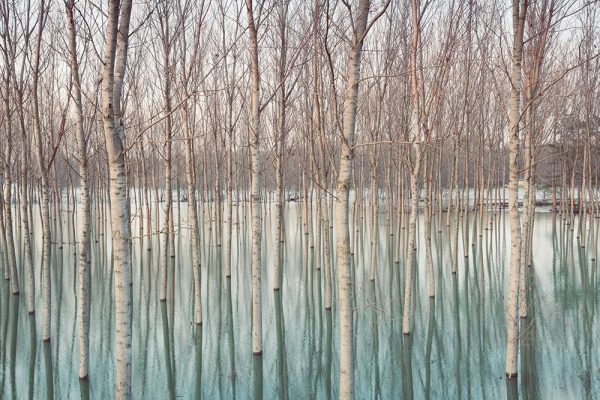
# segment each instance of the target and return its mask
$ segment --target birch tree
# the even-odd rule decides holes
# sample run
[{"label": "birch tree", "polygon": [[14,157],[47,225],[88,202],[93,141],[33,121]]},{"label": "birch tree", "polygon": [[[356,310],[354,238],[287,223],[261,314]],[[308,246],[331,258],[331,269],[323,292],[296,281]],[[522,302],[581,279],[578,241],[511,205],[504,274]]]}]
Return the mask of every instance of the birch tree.
[{"label": "birch tree", "polygon": [[[179,35],[182,51],[182,59],[180,63],[181,89],[182,102],[181,107],[184,136],[184,149],[188,198],[188,205],[192,259],[192,270],[194,282],[194,322],[198,325],[202,324],[201,277],[200,233],[198,217],[198,208],[196,196],[196,189],[197,179],[193,147],[194,143],[193,136],[194,125],[192,108],[194,103],[189,101],[190,96],[193,100],[192,89],[196,81],[195,77],[200,70],[201,60],[200,38],[205,18],[205,10],[204,1],[198,5],[198,14],[194,16],[196,21],[194,26],[191,46],[188,47],[187,36],[184,31]],[[181,5],[177,9],[179,17],[179,25],[183,28],[190,17],[189,8]]]},{"label": "birch tree", "polygon": [[173,199],[172,176],[172,149],[173,125],[171,89],[172,85],[172,62],[171,58],[172,36],[170,26],[170,15],[173,11],[168,2],[161,2],[158,7],[159,38],[162,46],[163,58],[162,62],[163,68],[163,87],[165,124],[163,146],[164,194],[164,222],[161,231],[160,251],[161,261],[160,265],[161,271],[161,278],[160,301],[166,301],[167,289],[167,270],[168,266],[169,252],[174,256],[175,248],[169,248],[169,241],[174,233],[171,228],[173,223]]},{"label": "birch tree", "polygon": [[523,51],[523,38],[528,5],[528,0],[512,0],[512,11],[513,43],[510,78],[511,84],[511,91],[509,111],[509,155],[508,210],[510,222],[511,238],[511,248],[509,266],[508,287],[506,309],[507,341],[506,352],[506,374],[509,379],[517,376],[517,362],[519,329],[518,312],[519,280],[519,272],[521,260],[521,228],[518,204],[518,177],[519,165],[518,161],[519,151],[521,88],[522,90],[522,73],[521,66]]},{"label": "birch tree", "polygon": [[[31,33],[31,18],[29,14],[31,3],[27,1],[24,5],[27,16],[22,19],[19,25],[14,21],[14,26],[19,28],[20,35],[15,31],[10,42],[9,48],[13,61],[6,67],[11,69],[9,73],[13,82],[13,91],[16,102],[15,110],[21,135],[21,149],[20,204],[21,208],[20,213],[23,232],[24,258],[23,262],[26,278],[28,312],[31,314],[35,312],[35,278],[33,270],[33,260],[31,238],[30,220],[28,210],[30,206],[29,192],[30,178],[32,169],[28,161],[31,154],[30,140],[26,126],[26,101],[28,85],[28,69],[26,63],[26,57],[21,57],[18,61],[18,43],[22,41],[24,50],[29,51]],[[14,14],[21,12],[14,3]],[[42,39],[38,37],[38,42]],[[34,99],[38,98],[34,95]]]},{"label": "birch tree", "polygon": [[339,326],[339,399],[354,399],[353,322],[353,287],[350,252],[349,215],[349,199],[353,166],[356,120],[361,62],[363,47],[366,35],[375,22],[385,11],[390,1],[369,21],[370,0],[360,0],[354,11],[351,6],[347,4],[350,19],[354,22],[352,26],[348,55],[341,132],[340,131],[341,149],[336,190],[336,197],[337,263]]},{"label": "birch tree", "polygon": [[108,159],[110,182],[111,219],[114,264],[115,328],[115,353],[116,361],[115,384],[115,400],[131,399],[131,345],[132,335],[131,254],[131,232],[126,182],[125,155],[125,130],[121,102],[127,57],[132,0],[110,0],[108,6],[108,16],[105,34],[102,81],[102,120]]},{"label": "birch tree", "polygon": [[523,169],[524,194],[523,199],[523,207],[522,240],[520,260],[519,305],[519,315],[522,319],[527,317],[528,311],[526,291],[527,285],[527,268],[532,245],[531,241],[535,210],[535,172],[536,168],[534,159],[536,155],[534,144],[539,137],[539,130],[540,126],[536,117],[539,106],[539,99],[540,91],[543,90],[545,58],[554,32],[554,15],[557,5],[555,0],[544,0],[531,5],[528,14],[530,42],[529,51],[525,51],[523,71],[523,101],[524,105],[522,113],[524,122],[523,155],[524,162]]},{"label": "birch tree", "polygon": [[262,314],[261,291],[261,221],[262,217],[260,191],[261,167],[259,163],[260,159],[260,77],[258,48],[257,29],[252,0],[246,0],[246,12],[248,28],[250,64],[251,90],[250,123],[251,183],[251,232],[252,240],[251,253],[252,309],[252,352],[256,355],[262,354]]},{"label": "birch tree", "polygon": [[42,38],[48,10],[45,0],[40,0],[38,14],[37,29],[37,39],[35,45],[32,88],[33,112],[36,151],[37,159],[41,181],[41,194],[42,222],[43,232],[42,265],[43,273],[42,292],[44,312],[42,340],[49,341],[51,334],[51,315],[52,311],[51,302],[51,279],[50,256],[51,233],[50,224],[50,206],[49,202],[50,192],[50,186],[48,172],[49,163],[44,156],[45,152],[44,143],[42,137],[42,130],[39,95],[40,57]]},{"label": "birch tree", "polygon": [[11,7],[8,1],[2,1],[0,10],[2,13],[2,51],[5,64],[4,69],[2,93],[2,99],[4,107],[3,118],[3,122],[6,138],[6,145],[2,162],[3,166],[2,170],[4,177],[3,198],[5,230],[4,228],[7,246],[7,259],[8,263],[5,268],[5,279],[9,279],[12,294],[17,295],[20,291],[15,248],[13,214],[12,210],[14,177],[15,173],[14,169],[13,150],[14,143],[10,101],[11,87],[11,80],[12,66],[15,61],[14,54],[15,54],[14,43],[11,38],[14,37],[14,29],[10,23],[13,19]]},{"label": "birch tree", "polygon": [[75,0],[69,0],[65,2],[68,35],[69,61],[73,83],[72,88],[72,96],[74,100],[77,120],[76,131],[79,165],[80,224],[78,272],[79,284],[77,313],[78,313],[79,357],[79,379],[86,379],[88,375],[89,353],[89,275],[90,253],[90,227],[91,217],[87,139],[84,126],[84,120],[81,83],[79,68],[74,11]]},{"label": "birch tree", "polygon": [[412,38],[410,54],[411,106],[411,114],[410,127],[412,134],[411,140],[415,155],[410,178],[410,190],[411,200],[409,222],[407,253],[405,268],[404,283],[404,297],[402,330],[405,335],[409,334],[411,329],[410,325],[412,310],[412,293],[413,279],[412,274],[414,267],[414,260],[416,236],[416,220],[418,211],[419,199],[418,183],[422,158],[422,151],[421,146],[422,134],[421,130],[422,124],[421,99],[422,94],[420,94],[421,84],[420,72],[418,69],[418,50],[420,45],[421,27],[421,13],[420,0],[411,0],[412,20]]},{"label": "birch tree", "polygon": [[325,135],[323,124],[323,106],[322,108],[321,73],[320,65],[322,59],[319,49],[319,36],[321,33],[321,2],[318,0],[314,0],[312,8],[312,63],[311,67],[313,76],[312,89],[312,120],[313,128],[317,135],[318,149],[318,160],[317,165],[319,186],[318,207],[318,217],[321,222],[319,228],[323,233],[323,265],[325,282],[324,305],[327,310],[331,309],[332,305],[331,249],[330,248],[330,221],[328,207],[328,196],[327,189],[329,184],[328,180],[327,165],[328,165]]},{"label": "birch tree", "polygon": [[288,97],[286,81],[287,73],[287,31],[289,0],[282,0],[278,8],[279,50],[278,70],[277,72],[279,89],[278,90],[278,114],[277,126],[275,136],[276,158],[276,183],[277,199],[275,215],[275,243],[273,289],[279,290],[281,282],[281,278],[283,263],[282,245],[283,241],[282,235],[284,227],[283,221],[284,217],[284,189],[283,176],[285,145],[287,124],[287,103]]}]

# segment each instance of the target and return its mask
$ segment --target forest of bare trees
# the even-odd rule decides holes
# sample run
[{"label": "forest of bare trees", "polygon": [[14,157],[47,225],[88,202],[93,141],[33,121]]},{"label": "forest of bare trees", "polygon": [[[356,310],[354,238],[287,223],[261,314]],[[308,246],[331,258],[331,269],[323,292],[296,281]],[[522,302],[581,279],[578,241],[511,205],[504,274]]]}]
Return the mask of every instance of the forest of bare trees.
[{"label": "forest of bare trees", "polygon": [[[114,398],[132,399],[133,342],[135,336],[135,278],[143,265],[132,262],[137,247],[158,256],[155,297],[175,313],[176,264],[191,276],[192,310],[185,318],[198,330],[206,330],[206,303],[215,298],[203,278],[236,281],[236,272],[244,269],[251,311],[251,346],[237,350],[260,357],[265,350],[266,308],[265,292],[301,292],[303,283],[286,280],[290,268],[298,268],[286,249],[286,232],[299,229],[319,280],[319,307],[335,316],[338,398],[355,399],[356,347],[362,339],[354,328],[359,310],[355,284],[358,270],[378,285],[382,272],[397,271],[403,282],[394,296],[402,303],[394,317],[401,322],[401,337],[420,333],[414,324],[418,286],[438,302],[440,282],[465,273],[460,264],[479,239],[507,221],[510,244],[503,269],[505,372],[508,381],[519,375],[520,328],[528,317],[537,212],[551,212],[556,223],[571,231],[594,262],[598,249],[600,137],[600,5],[596,0],[513,0],[509,2],[463,0],[299,1],[176,0],[172,1],[0,0],[1,152],[0,263],[7,284],[1,288],[21,297],[31,317],[41,322],[43,342],[53,342],[56,323],[53,254],[76,242],[77,345],[79,379],[95,379],[89,369],[91,304],[90,287],[103,284],[90,273],[104,224],[110,245],[114,303]],[[240,229],[249,232],[248,256],[239,259]],[[369,231],[368,259],[358,265],[356,258],[362,251],[363,230]],[[189,256],[183,264],[178,243],[183,234],[189,241]],[[449,248],[449,260],[440,264],[437,251]],[[389,243],[390,258],[382,256],[380,240]],[[300,222],[295,227],[286,220],[296,210]]]}]

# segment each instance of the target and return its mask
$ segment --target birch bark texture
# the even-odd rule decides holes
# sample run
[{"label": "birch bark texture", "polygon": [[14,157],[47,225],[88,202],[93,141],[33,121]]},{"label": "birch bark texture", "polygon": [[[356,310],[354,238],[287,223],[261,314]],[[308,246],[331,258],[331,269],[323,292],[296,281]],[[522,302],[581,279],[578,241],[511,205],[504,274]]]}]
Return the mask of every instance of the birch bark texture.
[{"label": "birch bark texture", "polygon": [[78,149],[80,184],[80,230],[78,272],[79,281],[77,314],[78,326],[79,358],[79,378],[85,380],[88,376],[89,354],[89,275],[90,253],[90,233],[91,213],[88,175],[89,177],[88,164],[87,139],[85,133],[81,86],[76,40],[76,30],[73,9],[76,0],[69,0],[65,3],[67,23],[70,68],[73,82],[71,94],[74,100],[77,118],[76,134]]},{"label": "birch bark texture", "polygon": [[185,148],[186,176],[188,195],[188,203],[190,219],[190,229],[194,286],[194,321],[196,325],[202,325],[201,286],[201,268],[200,245],[198,214],[196,198],[196,176],[193,152],[193,145],[191,129],[187,104],[183,104],[184,122]]},{"label": "birch bark texture", "polygon": [[38,21],[38,37],[36,42],[33,72],[32,92],[33,102],[34,124],[35,138],[37,161],[39,166],[41,182],[41,199],[43,236],[42,255],[42,274],[43,278],[42,285],[43,309],[43,330],[42,337],[43,341],[49,341],[51,334],[51,280],[50,257],[51,232],[50,227],[50,207],[49,200],[50,192],[48,176],[48,170],[45,159],[42,138],[42,132],[41,119],[39,107],[40,103],[39,98],[40,55],[41,49],[42,35],[46,18],[47,8],[45,0],[41,0]]},{"label": "birch bark texture", "polygon": [[332,306],[331,248],[330,241],[330,227],[327,196],[328,179],[326,166],[327,148],[326,150],[323,128],[321,98],[322,93],[319,80],[320,75],[319,44],[321,13],[320,0],[313,0],[313,19],[312,42],[313,59],[312,61],[313,81],[312,90],[313,108],[312,117],[315,130],[317,134],[319,154],[317,167],[318,171],[319,187],[318,206],[319,231],[323,232],[323,260],[322,267],[324,271],[325,282],[324,283],[324,305],[326,310],[330,310]]},{"label": "birch bark texture", "polygon": [[[14,183],[13,176],[14,175],[12,163],[13,134],[12,130],[10,101],[11,89],[11,79],[14,79],[15,69],[14,67],[15,59],[14,41],[11,40],[7,34],[3,34],[0,49],[2,51],[4,64],[5,64],[2,89],[2,97],[4,109],[3,118],[3,127],[6,133],[6,148],[2,162],[2,180],[4,185],[3,190],[3,212],[6,225],[4,228],[4,239],[7,245],[6,249],[7,257],[5,267],[5,279],[10,281],[11,290],[14,295],[19,294],[19,287],[18,274],[16,262],[15,241],[13,235],[12,198],[12,188]],[[2,7],[0,10],[2,17],[2,28],[5,33],[11,29],[9,21],[13,20],[9,7]],[[24,230],[28,231],[26,225]],[[25,244],[27,247],[27,240]]]},{"label": "birch bark texture", "polygon": [[[194,298],[194,322],[197,326],[202,324],[201,277],[201,267],[200,232],[196,192],[197,180],[195,160],[193,131],[194,127],[194,117],[190,100],[194,98],[192,92],[198,76],[193,72],[200,64],[202,60],[199,50],[199,40],[204,22],[204,2],[200,3],[200,10],[195,22],[197,28],[194,34],[193,41],[189,47],[185,34],[179,34],[182,49],[190,49],[189,58],[187,52],[182,52],[179,66],[182,79],[181,92],[180,94],[183,98],[181,105],[184,137],[184,153],[186,180],[188,197],[189,227],[190,231]],[[191,17],[182,8],[178,8],[180,26],[185,25]]]},{"label": "birch bark texture", "polygon": [[252,238],[251,251],[252,311],[252,352],[256,355],[262,354],[262,314],[261,291],[261,225],[260,186],[261,172],[259,148],[260,144],[260,99],[259,95],[260,83],[257,32],[252,0],[246,0],[246,12],[248,27],[250,60],[251,92],[250,137],[251,169],[251,234]]},{"label": "birch bark texture", "polygon": [[163,152],[164,178],[164,221],[160,236],[160,251],[161,255],[160,268],[161,281],[160,294],[160,301],[166,301],[167,293],[168,268],[169,252],[174,256],[175,252],[174,246],[169,246],[173,233],[171,228],[173,223],[172,164],[172,145],[173,127],[171,97],[171,39],[169,21],[169,13],[173,11],[169,7],[168,3],[164,3],[159,6],[158,14],[159,16],[160,36],[163,53],[164,97],[165,105],[164,111],[166,118],[166,124],[164,133]]},{"label": "birch bark texture", "polygon": [[275,217],[275,248],[273,272],[273,290],[279,290],[282,278],[283,258],[284,204],[283,172],[285,151],[287,99],[288,95],[286,91],[287,43],[287,20],[288,16],[289,0],[282,0],[279,9],[279,43],[278,78],[280,86],[278,93],[278,115],[276,139],[276,185],[277,197]]},{"label": "birch bark texture", "polygon": [[111,223],[114,264],[115,338],[116,369],[115,374],[115,400],[131,399],[132,296],[131,279],[131,232],[126,182],[125,155],[125,130],[122,119],[121,98],[127,58],[129,35],[129,26],[132,8],[132,0],[109,0],[108,17],[105,34],[104,59],[102,82],[102,107],[103,127],[108,157],[110,184]]},{"label": "birch bark texture", "polygon": [[405,335],[409,335],[411,330],[413,269],[416,239],[416,221],[418,210],[418,203],[419,197],[418,182],[420,171],[422,154],[420,140],[421,142],[421,111],[419,90],[420,82],[418,69],[418,53],[420,42],[420,4],[419,0],[412,0],[411,3],[413,19],[413,26],[411,50],[410,56],[411,82],[411,99],[412,107],[411,116],[412,144],[415,154],[415,160],[413,164],[410,179],[410,185],[411,203],[409,219],[407,254],[405,269],[405,274],[403,316],[402,330]]},{"label": "birch bark texture", "polygon": [[520,106],[522,82],[522,71],[521,66],[523,51],[523,37],[528,4],[528,0],[512,0],[513,36],[512,65],[510,78],[511,84],[511,92],[509,110],[509,171],[508,194],[508,207],[511,235],[511,244],[506,311],[507,338],[506,353],[506,374],[508,378],[515,378],[517,374],[517,362],[519,327],[518,314],[519,276],[521,253],[521,229],[518,205],[519,137],[521,113]]},{"label": "birch bark texture", "polygon": [[385,4],[382,10],[368,23],[368,19],[371,5],[369,0],[359,0],[356,13],[353,17],[352,35],[348,56],[342,120],[341,145],[341,150],[336,189],[336,207],[335,212],[337,239],[336,243],[337,251],[337,269],[339,328],[339,399],[354,399],[353,324],[353,285],[350,252],[349,212],[349,202],[354,156],[354,147],[362,52],[365,38],[371,26],[385,11],[389,2]]}]

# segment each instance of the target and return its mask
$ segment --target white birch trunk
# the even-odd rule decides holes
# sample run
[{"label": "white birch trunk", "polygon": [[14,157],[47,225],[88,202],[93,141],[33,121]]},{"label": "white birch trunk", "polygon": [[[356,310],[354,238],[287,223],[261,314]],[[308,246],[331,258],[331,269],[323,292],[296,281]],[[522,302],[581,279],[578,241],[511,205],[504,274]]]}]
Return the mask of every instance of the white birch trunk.
[{"label": "white birch trunk", "polygon": [[[27,280],[27,297],[28,313],[32,315],[35,311],[35,279],[33,269],[33,262],[30,231],[28,207],[29,207],[29,199],[28,194],[29,186],[26,172],[23,177],[22,188],[21,215],[23,227],[23,237],[25,257],[24,261],[26,278]],[[26,165],[28,156],[25,151],[26,147],[23,143],[22,162]]]},{"label": "white birch trunk", "polygon": [[[0,244],[3,250],[0,253],[0,262],[4,268],[5,273],[5,277],[10,276],[10,272],[7,273],[9,266],[9,260],[8,253],[9,251],[6,234],[6,229],[4,213],[5,213],[4,206],[4,201],[3,188],[0,188],[3,192],[0,192]],[[0,182],[4,182],[4,173],[2,164],[0,161]]]},{"label": "white birch trunk", "polygon": [[375,146],[372,146],[371,165],[370,188],[371,224],[370,222],[371,230],[371,250],[369,280],[374,281],[377,273],[377,258],[378,236],[378,208],[377,167]]},{"label": "white birch trunk", "polygon": [[422,153],[420,144],[421,138],[421,118],[419,94],[420,83],[417,68],[417,55],[420,42],[419,9],[419,4],[418,0],[412,0],[413,27],[411,53],[411,78],[412,88],[411,92],[412,108],[411,118],[412,142],[415,154],[415,159],[412,170],[410,180],[411,205],[409,219],[408,239],[407,250],[407,257],[405,267],[403,318],[402,328],[405,335],[410,334],[411,326],[412,304],[412,277],[414,260],[416,236],[416,220],[418,212],[418,202],[419,198],[418,181],[420,172]]},{"label": "white birch trunk", "polygon": [[43,279],[42,286],[43,308],[44,311],[42,341],[49,341],[51,334],[51,280],[50,257],[51,232],[50,227],[50,208],[49,201],[50,191],[48,175],[48,169],[44,157],[44,151],[42,139],[42,134],[41,119],[39,109],[38,86],[40,67],[40,56],[41,38],[44,27],[45,15],[47,11],[45,1],[40,0],[40,13],[38,21],[38,38],[36,42],[32,89],[33,93],[34,122],[35,140],[37,160],[40,172],[41,184],[41,199],[43,236],[42,253],[42,273]]},{"label": "white birch trunk", "polygon": [[[227,222],[226,226],[225,249],[225,277],[230,279],[231,275],[232,249],[233,213],[233,138],[233,128],[231,125],[231,117],[228,135],[228,145],[227,176],[226,210]],[[230,116],[231,114],[231,109],[232,105],[230,103]]]},{"label": "white birch trunk", "polygon": [[364,39],[367,32],[367,22],[370,6],[370,0],[360,0],[355,18],[353,35],[347,63],[346,84],[343,108],[341,151],[336,190],[336,209],[335,213],[337,240],[337,265],[339,325],[339,399],[354,399],[353,327],[353,287],[350,250],[349,215],[349,199],[354,157],[353,149],[355,137],[356,120],[362,51]]},{"label": "white birch trunk", "polygon": [[283,258],[283,214],[284,201],[283,180],[283,159],[285,151],[287,98],[285,79],[286,81],[287,45],[287,37],[286,29],[289,0],[281,1],[279,21],[280,47],[279,67],[278,76],[280,86],[278,95],[279,105],[279,115],[276,144],[276,184],[277,194],[275,220],[275,244],[273,290],[279,290],[282,278]]},{"label": "white birch trunk", "polygon": [[163,146],[164,150],[163,160],[164,170],[164,221],[160,236],[160,254],[161,258],[160,269],[161,280],[160,293],[160,301],[166,301],[167,291],[167,272],[169,255],[169,251],[174,255],[175,250],[173,246],[169,246],[171,237],[173,234],[172,229],[173,220],[172,177],[172,165],[171,161],[172,147],[172,126],[171,93],[170,40],[169,26],[167,13],[169,12],[168,6],[165,6],[165,10],[160,10],[160,15],[161,37],[163,46],[164,86],[164,92],[166,123]]},{"label": "white birch trunk", "polygon": [[27,295],[28,313],[32,315],[35,311],[35,278],[33,268],[33,259],[31,241],[30,221],[33,221],[30,217],[30,211],[31,203],[29,199],[29,192],[30,188],[29,181],[29,160],[28,160],[30,148],[25,136],[27,129],[25,124],[23,91],[22,87],[15,90],[18,104],[17,111],[20,124],[23,141],[21,150],[22,174],[21,186],[20,217],[22,222],[24,251],[24,266],[27,283]]},{"label": "white birch trunk", "polygon": [[251,246],[252,252],[251,258],[252,302],[252,352],[256,355],[262,354],[262,314],[261,291],[261,220],[260,187],[261,171],[259,150],[260,140],[260,110],[259,97],[260,83],[258,57],[257,33],[254,18],[252,0],[246,0],[246,9],[249,37],[249,49],[251,61],[250,65],[251,85],[250,141],[251,171],[251,230],[252,242]]},{"label": "white birch trunk", "polygon": [[506,374],[509,379],[517,376],[518,335],[519,335],[518,315],[519,273],[521,253],[521,230],[518,203],[518,169],[520,105],[522,81],[522,75],[521,66],[523,46],[523,36],[528,0],[513,0],[512,6],[513,18],[513,50],[512,54],[511,89],[509,120],[509,158],[508,209],[511,233],[511,247],[506,308],[507,341],[506,356]]},{"label": "white birch trunk", "polygon": [[11,282],[11,290],[13,294],[19,294],[19,283],[15,250],[12,212],[12,180],[10,177],[10,171],[5,173],[4,192],[4,209],[5,231],[7,246],[7,254],[8,264],[5,270],[5,279],[9,279]]},{"label": "white birch trunk", "polygon": [[[424,220],[425,227],[424,231],[425,237],[426,265],[428,289],[428,296],[431,298],[435,297],[434,271],[433,267],[431,235],[432,215],[433,206],[432,201],[432,171],[434,162],[428,163],[426,160],[426,170],[425,175],[426,183],[426,197],[427,205],[425,211],[425,222]],[[427,152],[426,157],[427,159]]]},{"label": "white birch trunk", "polygon": [[90,230],[91,212],[88,177],[87,140],[85,136],[81,86],[77,56],[76,35],[75,25],[73,12],[74,0],[66,1],[66,9],[71,73],[73,81],[73,90],[72,95],[75,103],[77,116],[77,138],[79,163],[80,187],[80,210],[79,214],[80,228],[78,271],[79,282],[77,315],[78,323],[79,358],[79,379],[86,379],[88,375],[89,353],[89,275],[90,253]]},{"label": "white birch trunk", "polygon": [[532,138],[534,127],[532,117],[532,109],[533,105],[529,103],[529,107],[525,113],[525,127],[524,131],[525,135],[524,142],[524,179],[525,184],[523,201],[522,230],[523,234],[521,240],[520,258],[519,279],[519,314],[520,318],[527,318],[527,299],[526,295],[527,281],[527,270],[528,250],[530,246],[528,233],[530,224],[534,210],[532,206],[532,180]]},{"label": "white birch trunk", "polygon": [[110,0],[108,10],[102,82],[102,105],[103,127],[108,157],[110,184],[110,204],[114,267],[115,329],[115,354],[116,360],[115,383],[115,400],[131,399],[131,365],[132,319],[131,264],[131,255],[129,243],[131,239],[129,212],[127,201],[125,167],[125,135],[120,104],[123,81],[126,66],[129,32],[129,23],[132,5],[132,0],[124,0],[122,4],[117,0]]},{"label": "white birch trunk", "polygon": [[194,160],[192,148],[192,137],[188,113],[187,105],[183,104],[184,118],[185,150],[186,173],[188,196],[188,209],[190,217],[190,229],[194,286],[194,302],[195,306],[194,315],[194,322],[198,325],[202,324],[201,287],[201,263],[199,241],[199,228],[196,197],[196,177]]}]

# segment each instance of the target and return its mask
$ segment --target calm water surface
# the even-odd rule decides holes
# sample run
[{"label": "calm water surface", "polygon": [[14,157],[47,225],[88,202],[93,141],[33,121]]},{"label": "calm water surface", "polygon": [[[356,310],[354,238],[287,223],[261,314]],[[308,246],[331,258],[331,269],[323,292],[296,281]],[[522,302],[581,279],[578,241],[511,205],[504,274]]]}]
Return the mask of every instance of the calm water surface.
[{"label": "calm water surface", "polygon": [[[518,387],[507,386],[504,376],[505,327],[504,294],[510,239],[508,223],[502,214],[495,217],[491,229],[483,230],[472,218],[460,224],[458,247],[458,274],[451,274],[452,229],[438,233],[434,226],[432,240],[437,298],[427,298],[424,242],[419,244],[413,334],[403,337],[401,327],[403,263],[395,263],[396,239],[385,220],[385,214],[380,214],[377,281],[368,281],[371,226],[365,219],[360,225],[354,248],[355,288],[355,391],[357,399],[481,399],[512,398],[535,399],[592,399],[600,397],[599,325],[596,316],[599,300],[597,263],[590,260],[590,246],[582,247],[575,234],[557,218],[542,212],[535,214],[533,268],[529,269],[529,319],[521,321],[522,339]],[[198,398],[213,399],[324,399],[337,398],[338,338],[336,312],[324,311],[322,272],[318,268],[317,252],[304,233],[300,202],[287,204],[284,281],[280,293],[271,291],[273,240],[271,212],[265,215],[263,283],[263,357],[251,356],[250,237],[243,221],[234,227],[232,279],[224,279],[220,270],[222,251],[205,225],[202,271],[204,325],[200,328],[194,326],[190,246],[184,202],[176,236],[176,253],[170,268],[170,293],[167,303],[158,302],[158,273],[159,247],[157,238],[136,238],[133,242],[133,394],[138,399]],[[77,297],[76,262],[73,228],[65,213],[62,250],[57,243],[52,249],[53,317],[52,343],[41,342],[41,301],[38,316],[27,315],[26,296],[11,296],[7,281],[0,282],[0,358],[2,365],[0,384],[3,399],[108,399],[113,397],[113,351],[114,311],[110,243],[103,224],[97,220],[93,245],[89,383],[79,383],[76,321]],[[36,282],[40,282],[41,237],[39,229],[33,233]]]}]

